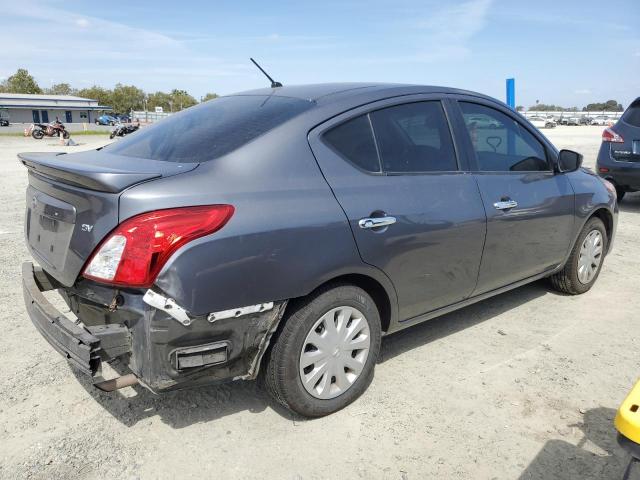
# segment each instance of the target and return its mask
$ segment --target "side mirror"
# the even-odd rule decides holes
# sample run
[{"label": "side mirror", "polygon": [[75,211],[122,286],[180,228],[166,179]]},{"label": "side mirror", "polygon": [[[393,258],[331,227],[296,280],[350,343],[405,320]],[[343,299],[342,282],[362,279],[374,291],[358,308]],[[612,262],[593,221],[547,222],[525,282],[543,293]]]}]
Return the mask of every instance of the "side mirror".
[{"label": "side mirror", "polygon": [[559,172],[570,172],[575,171],[581,167],[583,160],[583,155],[574,151],[564,149],[559,152],[558,159],[558,168]]}]

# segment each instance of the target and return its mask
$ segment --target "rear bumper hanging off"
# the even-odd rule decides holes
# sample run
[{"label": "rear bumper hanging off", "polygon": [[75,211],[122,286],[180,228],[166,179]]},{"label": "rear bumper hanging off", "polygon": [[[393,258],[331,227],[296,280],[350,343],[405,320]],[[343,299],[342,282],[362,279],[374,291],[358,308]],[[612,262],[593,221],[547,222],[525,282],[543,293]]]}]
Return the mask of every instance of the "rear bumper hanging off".
[{"label": "rear bumper hanging off", "polygon": [[130,352],[131,348],[130,332],[124,325],[114,324],[87,328],[77,324],[70,320],[52,305],[41,292],[56,289],[55,280],[51,279],[41,268],[35,266],[30,262],[24,262],[22,268],[23,294],[27,311],[35,327],[54,349],[67,359],[72,366],[91,377],[96,384],[105,380],[101,377],[101,362]]}]

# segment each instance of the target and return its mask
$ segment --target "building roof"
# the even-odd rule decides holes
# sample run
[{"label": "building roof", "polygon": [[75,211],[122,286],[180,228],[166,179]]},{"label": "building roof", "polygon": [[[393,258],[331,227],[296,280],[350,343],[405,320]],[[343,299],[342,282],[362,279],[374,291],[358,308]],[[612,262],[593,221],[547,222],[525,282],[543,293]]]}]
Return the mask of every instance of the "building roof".
[{"label": "building roof", "polygon": [[111,110],[111,107],[102,105],[96,100],[76,96],[68,95],[36,94],[6,93],[0,93],[0,108],[29,109],[74,110]]},{"label": "building roof", "polygon": [[76,101],[95,102],[96,100],[87,98],[70,95],[37,94],[8,93],[0,93],[0,100],[5,99],[12,100],[21,99],[35,101],[45,100],[62,101]]}]

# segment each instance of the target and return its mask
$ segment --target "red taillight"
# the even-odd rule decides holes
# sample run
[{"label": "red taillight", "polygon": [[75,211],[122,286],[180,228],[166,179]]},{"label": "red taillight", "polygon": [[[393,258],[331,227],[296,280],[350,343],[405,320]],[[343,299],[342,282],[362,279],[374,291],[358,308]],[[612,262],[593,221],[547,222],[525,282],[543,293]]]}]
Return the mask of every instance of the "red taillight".
[{"label": "red taillight", "polygon": [[128,287],[150,287],[161,269],[173,253],[182,246],[193,240],[215,232],[223,227],[234,213],[234,207],[230,205],[209,205],[160,210],[144,213],[126,220],[122,223],[101,243],[85,266],[82,276],[99,282]]},{"label": "red taillight", "polygon": [[599,167],[599,169],[598,169],[600,173],[607,173],[609,172],[609,168],[605,167]]},{"label": "red taillight", "polygon": [[602,136],[602,141],[605,142],[620,143],[624,143],[624,141],[623,137],[612,129],[611,128],[607,128],[603,131]]}]

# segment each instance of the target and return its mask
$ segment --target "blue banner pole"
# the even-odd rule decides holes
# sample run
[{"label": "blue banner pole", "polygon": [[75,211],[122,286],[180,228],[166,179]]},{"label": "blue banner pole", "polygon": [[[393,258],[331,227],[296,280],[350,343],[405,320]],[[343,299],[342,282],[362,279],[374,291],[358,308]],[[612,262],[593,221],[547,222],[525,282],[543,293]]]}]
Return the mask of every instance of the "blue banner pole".
[{"label": "blue banner pole", "polygon": [[510,108],[515,110],[515,78],[507,78],[506,81],[506,103]]}]

